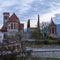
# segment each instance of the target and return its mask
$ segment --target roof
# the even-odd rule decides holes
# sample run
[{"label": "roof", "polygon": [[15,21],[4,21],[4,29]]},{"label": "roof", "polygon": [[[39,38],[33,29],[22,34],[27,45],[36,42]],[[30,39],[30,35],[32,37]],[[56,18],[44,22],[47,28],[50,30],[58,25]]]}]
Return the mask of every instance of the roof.
[{"label": "roof", "polygon": [[[16,15],[15,13],[11,15],[8,19],[7,23],[10,22],[17,22],[19,24],[19,28],[17,29],[22,30],[23,30],[24,26],[24,24],[22,23],[20,23],[19,19]],[[1,29],[0,30],[0,31],[5,32],[7,32],[7,25],[5,28],[4,24]],[[3,14],[10,14],[8,12],[4,12]]]},{"label": "roof", "polygon": [[2,14],[11,14],[9,12],[5,12]]},{"label": "roof", "polygon": [[51,19],[51,23],[48,25],[56,25],[53,21],[52,17]]},{"label": "roof", "polygon": [[19,30],[23,30],[24,26],[24,24],[22,23],[20,23],[19,28]]},{"label": "roof", "polygon": [[19,22],[19,20],[15,13],[9,18],[8,22]]},{"label": "roof", "polygon": [[3,26],[2,25],[1,31],[3,32],[7,32],[7,27]]}]

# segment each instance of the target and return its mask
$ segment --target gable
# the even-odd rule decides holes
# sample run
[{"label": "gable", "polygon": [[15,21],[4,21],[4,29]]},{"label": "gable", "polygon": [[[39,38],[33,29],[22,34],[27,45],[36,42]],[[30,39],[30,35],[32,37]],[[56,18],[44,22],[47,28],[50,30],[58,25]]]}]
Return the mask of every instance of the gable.
[{"label": "gable", "polygon": [[16,22],[20,23],[18,18],[14,12],[13,16],[12,14],[8,21],[9,22]]}]

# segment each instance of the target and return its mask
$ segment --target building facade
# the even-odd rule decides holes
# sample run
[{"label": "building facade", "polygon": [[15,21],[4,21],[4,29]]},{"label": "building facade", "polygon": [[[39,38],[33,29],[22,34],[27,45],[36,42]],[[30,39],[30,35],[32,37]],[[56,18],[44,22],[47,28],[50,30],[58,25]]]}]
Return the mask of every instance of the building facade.
[{"label": "building facade", "polygon": [[8,12],[4,12],[3,15],[3,25],[1,29],[2,32],[10,32],[10,33],[23,31],[24,27],[24,24],[22,23],[20,23],[19,19],[14,12],[10,17],[10,13]]},{"label": "building facade", "polygon": [[48,35],[49,35],[53,37],[57,37],[57,28],[55,23],[54,23],[52,18],[51,17],[51,22],[48,27]]}]

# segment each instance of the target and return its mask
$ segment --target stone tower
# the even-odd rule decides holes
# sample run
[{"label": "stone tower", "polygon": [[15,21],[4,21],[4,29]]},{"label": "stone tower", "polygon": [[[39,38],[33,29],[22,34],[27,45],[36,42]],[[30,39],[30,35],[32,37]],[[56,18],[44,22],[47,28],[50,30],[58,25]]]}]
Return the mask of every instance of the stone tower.
[{"label": "stone tower", "polygon": [[51,23],[49,25],[48,30],[48,34],[53,37],[56,37],[57,36],[57,32],[56,25],[53,21],[52,17],[51,19]]},{"label": "stone tower", "polygon": [[3,15],[3,24],[6,28],[7,26],[7,22],[10,15],[8,12],[4,12]]}]

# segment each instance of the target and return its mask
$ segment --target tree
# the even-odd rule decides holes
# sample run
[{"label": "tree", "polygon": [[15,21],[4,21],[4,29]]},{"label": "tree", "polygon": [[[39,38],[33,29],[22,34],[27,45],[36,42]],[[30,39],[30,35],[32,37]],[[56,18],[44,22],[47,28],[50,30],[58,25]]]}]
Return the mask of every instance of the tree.
[{"label": "tree", "polygon": [[41,25],[41,32],[43,36],[44,40],[47,36],[48,28],[48,23],[46,22],[42,22]]},{"label": "tree", "polygon": [[39,33],[40,36],[40,19],[38,14],[38,16],[37,26],[37,30]]},{"label": "tree", "polygon": [[28,19],[27,26],[27,28],[30,28],[30,19]]},{"label": "tree", "polygon": [[35,39],[39,39],[43,36],[42,35],[40,31],[40,19],[38,14],[38,16],[37,27],[33,32],[32,35]]},{"label": "tree", "polygon": [[32,32],[32,37],[36,39],[40,39],[39,31],[40,30],[36,29]]}]

